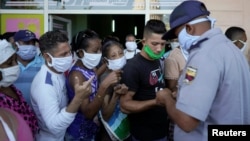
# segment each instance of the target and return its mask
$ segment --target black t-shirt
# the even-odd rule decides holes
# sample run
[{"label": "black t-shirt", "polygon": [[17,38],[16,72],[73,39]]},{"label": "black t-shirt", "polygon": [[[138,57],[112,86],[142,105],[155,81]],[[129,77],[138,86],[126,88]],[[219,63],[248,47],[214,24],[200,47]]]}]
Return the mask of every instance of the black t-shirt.
[{"label": "black t-shirt", "polygon": [[[135,92],[133,99],[140,101],[154,99],[156,96],[156,92],[161,88],[165,88],[164,78],[163,77],[163,73],[160,65],[160,61],[158,60],[151,61],[144,58],[139,54],[133,58],[129,61],[127,63],[123,69],[122,79],[122,83],[126,84],[130,90]],[[128,114],[128,116],[131,126],[131,132],[133,136],[140,140],[145,141],[150,141],[162,138],[166,136],[168,131],[168,123],[166,109],[163,107],[157,106],[153,108],[139,113]]]}]

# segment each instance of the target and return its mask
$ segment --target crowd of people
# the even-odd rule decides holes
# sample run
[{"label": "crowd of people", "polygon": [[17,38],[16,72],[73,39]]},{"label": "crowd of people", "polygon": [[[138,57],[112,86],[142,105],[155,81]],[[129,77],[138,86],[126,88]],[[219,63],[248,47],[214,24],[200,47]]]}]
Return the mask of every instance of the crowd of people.
[{"label": "crowd of people", "polygon": [[247,34],[243,28],[235,26],[229,27],[224,34],[221,29],[215,26],[215,22],[205,4],[199,1],[190,0],[183,2],[176,7],[170,15],[170,27],[168,31],[163,21],[154,19],[148,20],[144,27],[143,36],[140,42],[143,46],[141,50],[137,48],[137,39],[132,33],[125,36],[126,41],[123,46],[118,37],[108,35],[102,39],[96,31],[88,29],[77,32],[70,43],[67,35],[59,31],[49,31],[45,33],[38,39],[32,31],[25,29],[14,32],[7,32],[1,36],[0,46],[0,139],[13,141],[17,140],[34,141],[184,141],[195,141],[208,140],[208,125],[239,125],[250,124],[250,80],[249,65],[244,53],[247,49]]}]

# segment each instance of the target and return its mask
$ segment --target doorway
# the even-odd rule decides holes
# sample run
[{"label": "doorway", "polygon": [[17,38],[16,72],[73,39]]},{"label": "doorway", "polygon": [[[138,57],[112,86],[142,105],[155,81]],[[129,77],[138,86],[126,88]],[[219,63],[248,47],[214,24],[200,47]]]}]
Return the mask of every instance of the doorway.
[{"label": "doorway", "polygon": [[[78,32],[82,30],[84,30],[88,28],[93,30],[97,32],[100,36],[102,38],[106,37],[106,36],[110,35],[118,37],[123,45],[125,44],[125,38],[127,34],[133,34],[135,35],[137,39],[142,39],[143,34],[143,30],[145,23],[145,15],[97,15],[93,14],[89,15],[77,15],[79,14],[73,15],[68,15],[57,14],[56,16],[71,20],[72,30],[71,29],[72,33],[71,32],[72,37]],[[137,48],[141,49],[141,45],[139,43]]]},{"label": "doorway", "polygon": [[104,37],[108,35],[112,35],[117,37],[120,39],[121,43],[125,43],[125,38],[127,34],[131,34],[135,35],[137,39],[141,39],[143,35],[143,30],[145,23],[145,16],[143,15],[89,15],[88,18],[88,27],[96,31],[100,34],[101,37]]}]

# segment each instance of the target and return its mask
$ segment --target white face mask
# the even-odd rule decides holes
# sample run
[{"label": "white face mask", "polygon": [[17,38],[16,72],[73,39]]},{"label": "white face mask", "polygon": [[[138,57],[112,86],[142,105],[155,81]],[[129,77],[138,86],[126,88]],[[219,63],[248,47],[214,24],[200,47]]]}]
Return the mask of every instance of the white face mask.
[{"label": "white face mask", "polygon": [[[180,45],[182,49],[182,52],[185,58],[188,58],[189,54],[189,50],[192,45],[194,45],[200,36],[196,36],[188,34],[185,27],[180,31],[180,32],[178,36],[178,38]],[[206,21],[210,21],[211,23],[211,28],[214,28],[215,19],[208,17],[204,18],[202,18],[195,20],[192,21],[187,24],[193,25],[191,24],[195,24]]]},{"label": "white face mask", "polygon": [[180,45],[179,42],[171,42],[170,44],[172,49],[173,49],[179,46]]},{"label": "white face mask", "polygon": [[20,73],[20,69],[18,65],[16,65],[11,67],[5,68],[0,68],[0,70],[2,74],[2,80],[0,80],[0,87],[3,86],[3,87],[7,87],[14,83],[18,78]]},{"label": "white face mask", "polygon": [[243,52],[246,50],[247,46],[247,42],[245,42],[241,40],[236,40],[232,42],[235,43],[237,41],[241,42],[243,45],[244,46],[240,49],[242,53]]},{"label": "white face mask", "polygon": [[247,43],[244,43],[244,46],[240,49],[243,53],[245,51],[248,46],[247,47]]},{"label": "white face mask", "polygon": [[101,53],[96,54],[92,53],[88,53],[83,50],[84,54],[84,55],[81,59],[85,67],[89,68],[87,69],[92,69],[96,67],[100,62],[102,55]]},{"label": "white face mask", "polygon": [[48,52],[47,54],[51,57],[52,61],[51,61],[52,63],[47,62],[49,67],[53,67],[56,71],[61,73],[65,72],[70,69],[70,66],[71,68],[73,62],[73,58],[72,55],[70,55],[66,57],[57,58],[53,57]]},{"label": "white face mask", "polygon": [[114,60],[107,59],[108,63],[108,68],[111,70],[118,70],[123,68],[126,63],[126,57],[124,56],[118,59],[114,59]]},{"label": "white face mask", "polygon": [[125,44],[125,45],[127,49],[128,50],[133,51],[137,49],[137,45],[136,42],[132,41],[127,41]]}]

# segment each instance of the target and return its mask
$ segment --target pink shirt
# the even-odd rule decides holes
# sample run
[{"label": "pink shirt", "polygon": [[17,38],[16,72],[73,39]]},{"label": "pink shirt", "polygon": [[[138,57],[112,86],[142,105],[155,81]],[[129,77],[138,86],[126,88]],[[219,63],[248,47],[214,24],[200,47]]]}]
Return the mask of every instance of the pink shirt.
[{"label": "pink shirt", "polygon": [[18,100],[15,99],[4,94],[0,92],[0,107],[4,108],[8,108],[20,114],[27,123],[31,129],[31,130],[34,136],[38,129],[38,124],[37,119],[35,115],[35,114],[31,108],[24,99],[20,91],[13,85],[9,86],[16,92],[18,99]]},{"label": "pink shirt", "polygon": [[[6,134],[9,139],[9,140],[13,137],[18,141],[32,141],[34,140],[32,134],[32,133],[29,127],[23,118],[16,112],[10,109],[6,108],[2,108],[2,116],[6,115],[8,118],[7,120],[11,121],[11,123],[16,124],[15,127],[15,129],[11,130],[10,127],[12,126],[13,128],[13,125],[9,125],[7,123],[0,115],[1,119],[1,121],[0,121],[2,124]],[[6,141],[8,141],[7,139]]]}]

